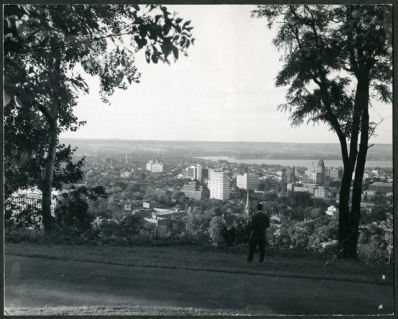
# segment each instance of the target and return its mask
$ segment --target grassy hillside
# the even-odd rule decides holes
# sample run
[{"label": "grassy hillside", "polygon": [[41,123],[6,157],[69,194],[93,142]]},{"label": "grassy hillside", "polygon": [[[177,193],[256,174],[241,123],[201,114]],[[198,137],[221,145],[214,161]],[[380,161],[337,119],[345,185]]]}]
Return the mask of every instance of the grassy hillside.
[{"label": "grassy hillside", "polygon": [[5,253],[10,255],[75,261],[92,262],[140,267],[150,267],[184,269],[275,276],[311,278],[352,281],[393,285],[393,267],[389,265],[380,265],[376,266],[348,260],[339,260],[332,257],[321,259],[305,255],[299,256],[293,254],[282,256],[268,253],[264,264],[256,263],[256,257],[252,264],[246,264],[246,252],[232,253],[209,248],[204,248],[193,246],[166,246],[162,247],[122,246],[107,245],[103,246],[87,246],[44,244],[39,245],[26,243],[6,243],[5,248]]}]

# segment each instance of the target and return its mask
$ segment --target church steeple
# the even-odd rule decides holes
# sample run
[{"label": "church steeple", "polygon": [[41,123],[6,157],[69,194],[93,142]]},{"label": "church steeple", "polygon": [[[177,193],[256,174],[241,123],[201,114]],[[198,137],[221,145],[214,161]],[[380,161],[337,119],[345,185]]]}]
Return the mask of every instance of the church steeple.
[{"label": "church steeple", "polygon": [[248,216],[250,215],[250,210],[249,195],[249,189],[247,189],[247,197],[245,209],[245,215]]},{"label": "church steeple", "polygon": [[295,182],[295,168],[293,164],[293,176],[292,183],[294,186]]}]

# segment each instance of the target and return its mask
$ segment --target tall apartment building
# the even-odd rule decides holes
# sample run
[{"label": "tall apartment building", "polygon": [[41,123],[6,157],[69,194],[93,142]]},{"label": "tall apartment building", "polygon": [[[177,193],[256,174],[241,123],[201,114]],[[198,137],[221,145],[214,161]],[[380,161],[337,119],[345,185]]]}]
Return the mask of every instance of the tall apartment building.
[{"label": "tall apartment building", "polygon": [[210,195],[210,192],[208,188],[204,186],[200,185],[198,181],[192,181],[185,185],[183,186],[180,191],[184,193],[186,197],[192,198],[196,200],[205,199],[209,199]]},{"label": "tall apartment building", "polygon": [[229,199],[229,195],[230,189],[229,183],[228,176],[227,172],[217,171],[212,171],[211,175],[210,173],[210,178],[208,182],[208,187],[210,191],[210,198],[212,198],[222,200]]},{"label": "tall apartment building", "polygon": [[155,162],[151,160],[146,165],[146,170],[156,173],[154,172],[166,172],[168,168],[167,169],[167,165],[160,162],[156,161]]},{"label": "tall apartment building", "polygon": [[241,175],[237,175],[237,187],[241,189],[247,189],[245,190],[252,189],[257,190],[259,187],[259,176],[255,174],[245,173]]}]

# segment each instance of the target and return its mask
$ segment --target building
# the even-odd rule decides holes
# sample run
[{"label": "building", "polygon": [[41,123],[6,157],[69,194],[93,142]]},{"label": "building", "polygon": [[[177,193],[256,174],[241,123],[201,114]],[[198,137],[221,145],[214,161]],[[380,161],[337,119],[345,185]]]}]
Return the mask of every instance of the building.
[{"label": "building", "polygon": [[156,161],[155,162],[151,160],[146,165],[146,170],[150,171],[154,173],[159,172],[164,172],[168,171],[168,169],[167,165],[160,162]]},{"label": "building", "polygon": [[222,200],[229,199],[230,186],[229,183],[228,176],[227,172],[217,171],[212,171],[210,175],[210,178],[208,182],[208,187],[210,191],[210,198],[212,198]]},{"label": "building", "polygon": [[343,169],[341,168],[332,168],[328,169],[328,171],[330,180],[332,180],[341,181],[343,176]]},{"label": "building", "polygon": [[195,180],[196,176],[196,167],[194,166],[190,166],[192,167],[188,167],[187,170],[187,177],[191,179],[191,180]]},{"label": "building", "polygon": [[196,180],[194,180],[183,186],[180,191],[184,193],[186,197],[196,199],[194,200],[209,199],[210,197],[210,192],[208,188],[204,186],[200,185],[200,183]]},{"label": "building", "polygon": [[120,175],[121,177],[122,178],[129,178],[134,174],[131,172],[124,172]]},{"label": "building", "polygon": [[237,175],[237,187],[241,189],[245,189],[247,190],[249,189],[258,190],[259,186],[259,176],[255,174],[245,173],[241,175]]},{"label": "building", "polygon": [[335,217],[338,213],[339,211],[337,207],[336,209],[336,207],[332,205],[331,207],[330,205],[326,211],[326,213],[328,216]]},{"label": "building", "polygon": [[[36,209],[42,209],[42,192],[38,188],[34,187],[34,188],[26,190],[19,190],[15,192],[10,196],[5,203],[5,208],[12,210],[12,214],[17,214],[23,211],[23,210],[31,208]],[[59,196],[60,196],[64,193],[69,192],[65,190],[63,191],[52,189],[51,194],[51,205],[50,207],[52,216],[55,217],[55,208],[57,204]]]},{"label": "building", "polygon": [[330,195],[328,187],[323,186],[319,186],[314,188],[313,187],[313,192],[314,198],[326,198],[330,197]]},{"label": "building", "polygon": [[307,178],[307,180],[321,185],[325,183],[326,175],[326,171],[323,160],[321,158],[316,165],[313,161],[310,167],[309,165],[308,171],[306,172]]},{"label": "building", "polygon": [[143,202],[143,208],[153,208],[159,206],[159,205],[160,204],[155,201],[145,201],[147,202]]},{"label": "building", "polygon": [[380,182],[374,182],[374,183],[369,185],[369,191],[374,191],[378,194],[382,196],[386,196],[387,193],[393,192],[393,185],[392,183]]},{"label": "building", "polygon": [[209,177],[209,169],[207,168],[202,168],[202,178],[204,179],[208,179]]},{"label": "building", "polygon": [[314,188],[318,187],[317,186],[316,184],[308,183],[302,183],[300,184],[295,184],[294,187],[294,191],[297,192],[308,192],[312,194],[314,194]]},{"label": "building", "polygon": [[190,178],[191,180],[195,180],[201,181],[202,177],[202,166],[199,164],[195,165],[197,166],[191,166],[186,169],[187,173],[187,178]]}]

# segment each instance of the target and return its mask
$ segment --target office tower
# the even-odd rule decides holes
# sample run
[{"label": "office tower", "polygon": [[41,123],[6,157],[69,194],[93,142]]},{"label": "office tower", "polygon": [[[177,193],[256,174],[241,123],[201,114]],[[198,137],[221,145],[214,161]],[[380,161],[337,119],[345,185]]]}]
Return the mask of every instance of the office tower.
[{"label": "office tower", "polygon": [[306,173],[311,181],[318,184],[324,184],[326,175],[326,172],[323,160],[321,159],[316,164],[312,163],[312,165],[308,168],[308,172]]},{"label": "office tower", "polygon": [[188,178],[191,178],[192,180],[197,179],[195,180],[201,181],[202,175],[202,166],[199,164],[195,165],[197,166],[191,166],[187,168],[187,172]]},{"label": "office tower", "polygon": [[259,186],[259,179],[258,175],[254,174],[251,174],[245,173],[241,175],[237,175],[237,187],[241,189],[253,189],[257,190]]},{"label": "office tower", "polygon": [[217,171],[213,171],[211,174],[208,184],[208,187],[210,191],[210,198],[218,199],[221,200],[229,199],[229,192],[230,190],[228,176],[227,172]]}]

